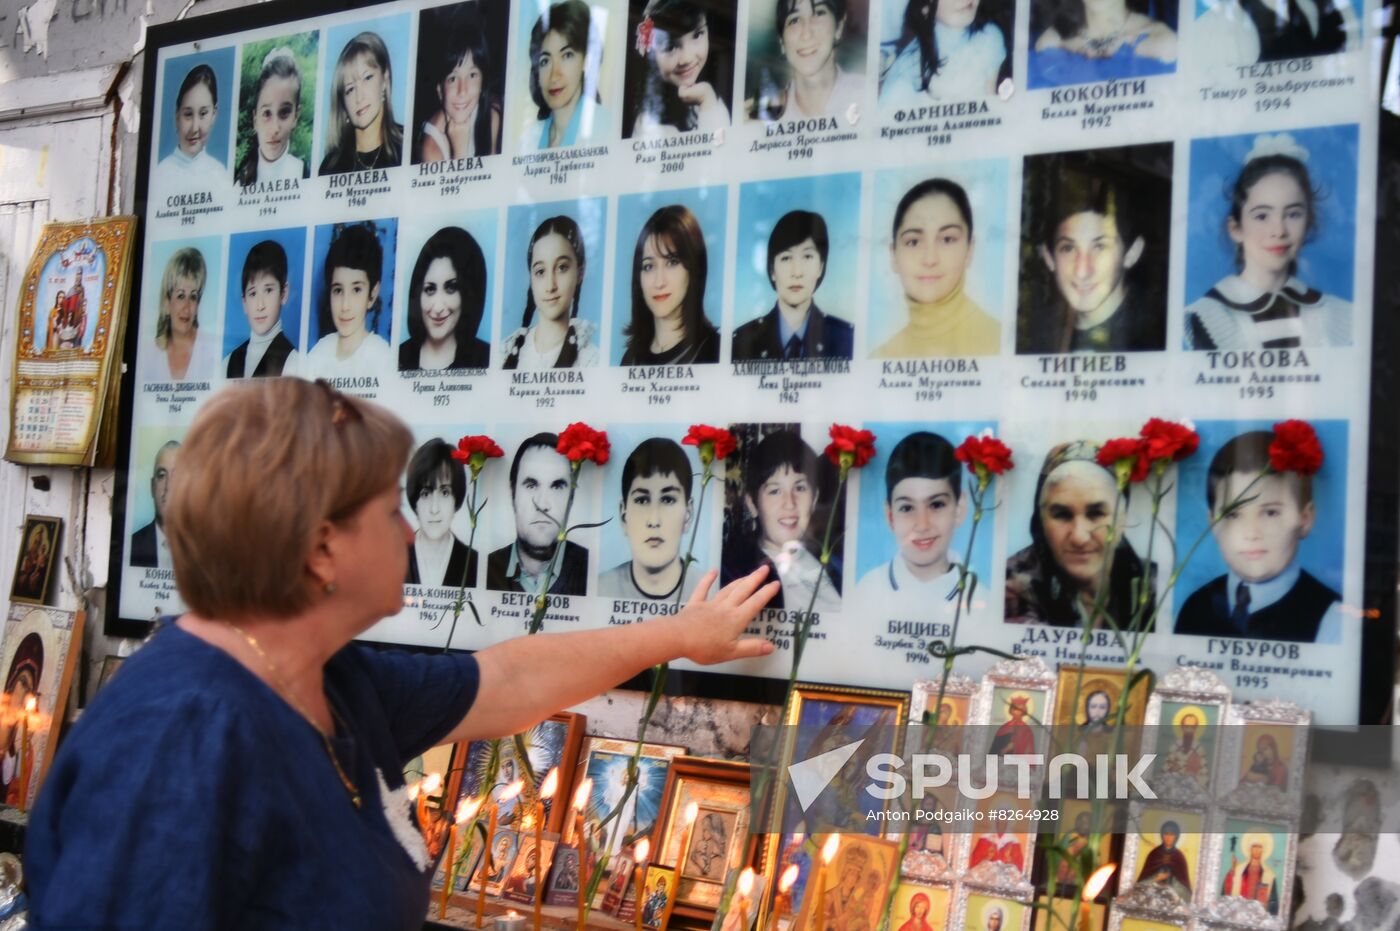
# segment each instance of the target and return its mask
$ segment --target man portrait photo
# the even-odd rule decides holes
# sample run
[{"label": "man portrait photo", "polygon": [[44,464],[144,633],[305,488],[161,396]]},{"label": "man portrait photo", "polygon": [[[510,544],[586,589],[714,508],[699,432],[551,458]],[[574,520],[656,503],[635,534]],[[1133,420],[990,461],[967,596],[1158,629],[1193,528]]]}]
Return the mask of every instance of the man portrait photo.
[{"label": "man portrait photo", "polygon": [[[539,594],[559,544],[558,537],[569,496],[570,464],[567,458],[556,451],[558,436],[553,433],[538,433],[522,442],[515,454],[509,473],[510,491],[515,523],[515,541],[489,553],[487,564],[487,588],[495,590]],[[564,541],[564,550],[557,564],[557,575],[548,590],[549,595],[586,595],[589,554],[586,548],[572,541]]]},{"label": "man portrait photo", "polygon": [[598,579],[598,595],[605,597],[661,600],[673,598],[682,580],[683,564],[682,546],[693,518],[692,500],[693,470],[690,459],[679,444],[667,438],[650,438],[640,442],[626,460],[622,469],[619,520],[630,550],[631,559],[603,572]]},{"label": "man portrait photo", "polygon": [[1165,348],[1168,248],[1170,229],[1171,146],[1161,144],[1082,152],[1032,156],[1026,158],[1022,224],[1022,262],[1017,333],[1018,354],[1094,352],[1159,351]]},{"label": "man portrait photo", "polygon": [[130,547],[130,565],[135,568],[149,568],[172,569],[169,547],[163,531],[163,520],[172,475],[175,468],[180,442],[172,440],[162,445],[155,456],[150,486],[150,491],[155,511],[154,520],[132,533]]}]

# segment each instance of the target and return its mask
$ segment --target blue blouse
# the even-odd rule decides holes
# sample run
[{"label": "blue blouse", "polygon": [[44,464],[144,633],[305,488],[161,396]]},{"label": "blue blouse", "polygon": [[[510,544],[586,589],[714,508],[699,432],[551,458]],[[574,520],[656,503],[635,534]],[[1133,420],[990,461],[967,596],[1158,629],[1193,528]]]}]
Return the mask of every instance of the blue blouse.
[{"label": "blue blouse", "polygon": [[1120,45],[1113,55],[1102,58],[1093,58],[1062,48],[1053,48],[1037,52],[1032,42],[1028,65],[1028,86],[1032,89],[1176,73],[1176,61],[1166,61],[1137,54],[1137,46],[1147,38],[1145,34],[1133,42]]}]

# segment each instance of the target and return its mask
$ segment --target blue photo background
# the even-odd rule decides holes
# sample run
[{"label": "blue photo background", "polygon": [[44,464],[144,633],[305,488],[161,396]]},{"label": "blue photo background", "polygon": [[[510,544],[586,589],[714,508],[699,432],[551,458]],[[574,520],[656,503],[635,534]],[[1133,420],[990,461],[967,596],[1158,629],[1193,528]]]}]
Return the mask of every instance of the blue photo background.
[{"label": "blue photo background", "polygon": [[412,275],[420,253],[427,240],[440,229],[450,226],[456,226],[466,231],[482,250],[486,266],[486,278],[482,316],[475,335],[488,343],[492,343],[492,323],[495,287],[495,259],[498,240],[497,210],[483,209],[404,221],[402,258],[403,294],[395,306],[396,327],[399,344],[410,339],[407,319]]},{"label": "blue photo background", "polygon": [[239,345],[250,338],[250,327],[242,306],[243,270],[248,253],[255,245],[265,240],[276,242],[286,252],[288,271],[287,276],[288,298],[282,309],[281,319],[284,335],[299,350],[302,346],[302,312],[305,290],[305,276],[304,272],[306,231],[304,227],[278,230],[258,231],[234,234],[230,237],[228,278],[225,290],[225,318],[222,355],[226,357]]},{"label": "blue photo background", "polygon": [[308,308],[308,334],[305,349],[312,349],[319,338],[336,333],[333,326],[322,333],[320,316],[322,307],[328,307],[329,294],[326,282],[325,261],[333,238],[340,227],[363,224],[371,224],[383,251],[383,263],[378,300],[379,312],[377,321],[372,308],[366,320],[366,328],[388,341],[391,327],[395,277],[395,261],[398,219],[392,217],[344,224],[327,224],[316,227],[314,236],[311,293],[311,302]]},{"label": "blue photo background", "polygon": [[749,183],[741,186],[738,225],[738,242],[735,264],[734,327],[769,313],[777,300],[767,270],[768,239],[777,221],[789,211],[806,210],[820,214],[826,222],[829,244],[825,278],[815,294],[814,302],[823,312],[842,318],[859,329],[862,324],[857,289],[857,262],[860,245],[860,174],[852,173]]},{"label": "blue photo background", "polygon": [[[992,421],[970,421],[966,422],[917,422],[867,423],[863,426],[876,434],[876,456],[859,472],[860,494],[856,556],[857,581],[867,573],[896,557],[898,551],[885,514],[885,472],[892,452],[900,440],[914,432],[925,431],[940,435],[956,448],[966,438],[996,426]],[[972,508],[968,495],[969,481],[974,480],[960,461],[957,466],[962,481],[961,498],[968,501],[968,514],[961,526],[956,529],[948,553],[961,561],[966,553],[967,541],[972,525]],[[972,568],[986,584],[991,564],[992,538],[989,521],[979,532],[972,556]]]},{"label": "blue photo background", "polygon": [[[1028,54],[1028,88],[1035,89],[1135,77],[1146,77],[1176,73],[1177,60],[1165,61],[1135,54],[1135,42],[1124,42],[1108,57],[1096,58],[1059,48],[1036,51],[1036,43],[1050,26],[1056,10],[1054,4],[1033,7]],[[1181,0],[1146,0],[1142,13],[1173,30],[1177,31]]]},{"label": "blue photo background", "polygon": [[[613,452],[603,472],[602,517],[610,521],[601,531],[601,556],[598,567],[600,573],[633,559],[619,512],[623,492],[621,482],[626,459],[643,440],[653,437],[670,438],[679,444],[684,435],[677,423],[640,425],[614,425],[607,428]],[[705,572],[716,564],[713,547],[715,512],[724,505],[724,486],[718,467],[706,491],[703,512],[699,501],[701,466],[695,446],[681,446],[691,463],[693,474],[691,486],[692,521],[685,531],[679,552],[682,559],[689,547],[691,530],[696,529],[695,562],[686,573],[685,595]]]},{"label": "blue photo background", "polygon": [[[209,134],[205,151],[227,166],[229,162],[229,153],[233,120],[237,107],[237,88],[234,83],[235,48],[229,47],[169,59],[164,66],[162,97],[159,114],[160,138],[157,157],[162,160],[177,148],[175,116],[180,85],[191,70],[200,64],[207,64],[214,72],[217,85],[217,113]],[[232,174],[228,181],[232,185]]]},{"label": "blue photo background", "polygon": [[390,83],[389,97],[395,121],[404,127],[404,144],[407,149],[415,135],[413,127],[405,125],[410,115],[408,107],[408,88],[411,82],[410,65],[410,17],[407,13],[356,21],[328,28],[319,86],[320,99],[317,103],[322,109],[320,139],[316,141],[315,156],[311,165],[311,175],[317,174],[317,168],[327,152],[327,134],[332,123],[329,108],[337,105],[331,98],[335,88],[334,81],[340,55],[347,43],[361,32],[374,32],[383,40],[390,57]]},{"label": "blue photo background", "polygon": [[[1222,0],[1194,0],[1195,16],[1198,18],[1216,6]],[[1351,7],[1358,23],[1362,20],[1362,5],[1361,0],[1346,0],[1347,4]],[[1343,6],[1343,0],[1330,0],[1340,10]],[[1355,37],[1351,38],[1349,45],[1354,47]]]},{"label": "blue photo background", "polygon": [[659,191],[619,196],[617,230],[614,260],[612,334],[610,361],[612,365],[620,365],[626,342],[623,332],[631,319],[634,252],[638,235],[644,224],[657,209],[674,204],[683,205],[693,213],[700,225],[706,247],[708,272],[704,298],[705,316],[718,328],[722,322],[727,221],[727,187],[717,186],[674,191]]},{"label": "blue photo background", "polygon": [[1006,304],[1005,257],[1008,239],[1007,214],[1009,191],[1009,161],[1002,159],[948,163],[880,172],[874,176],[872,247],[870,258],[870,295],[868,347],[872,352],[895,335],[908,321],[907,305],[901,283],[891,266],[892,226],[899,201],[907,191],[928,178],[944,178],[962,185],[971,203],[974,247],[972,264],[967,270],[963,285],[968,296],[993,318],[1002,319],[1002,309]]},{"label": "blue photo background", "polygon": [[[1297,277],[1311,287],[1349,301],[1353,299],[1355,223],[1357,188],[1358,127],[1354,124],[1288,131],[1294,141],[1312,155],[1305,164],[1318,196],[1315,232],[1299,251]],[[1193,140],[1191,147],[1188,238],[1185,300],[1188,305],[1202,296],[1221,279],[1236,273],[1235,247],[1226,230],[1231,190],[1244,165],[1244,158],[1262,134],[1252,134]]]},{"label": "blue photo background", "polygon": [[569,216],[578,224],[584,243],[584,272],[580,287],[578,319],[591,321],[598,329],[601,342],[601,309],[606,257],[604,247],[607,223],[607,200],[601,196],[554,203],[517,205],[509,209],[504,273],[501,339],[521,327],[529,289],[528,252],[535,229],[546,219],[559,215]]},{"label": "blue photo background", "polygon": [[[500,759],[494,784],[484,787],[493,741],[480,739],[469,744],[458,801],[483,795],[483,787],[495,797],[514,778],[524,778],[524,771],[519,765],[514,741],[501,741],[499,745]],[[547,719],[523,732],[523,740],[534,775],[534,790],[538,791],[549,771],[563,764],[569,729],[568,722]],[[511,820],[508,816],[518,800],[519,796],[500,804],[499,823],[506,823]],[[549,823],[554,802],[553,798],[544,800],[545,824]],[[506,780],[503,763],[508,760],[514,765],[514,777]]]},{"label": "blue photo background", "polygon": [[[1325,454],[1322,469],[1313,477],[1312,486],[1315,520],[1311,532],[1300,544],[1296,558],[1299,565],[1337,593],[1343,592],[1345,514],[1347,483],[1348,422],[1340,420],[1312,420]],[[1196,421],[1201,440],[1199,451],[1179,466],[1176,539],[1183,555],[1209,524],[1206,490],[1206,478],[1211,459],[1228,440],[1247,431],[1272,431],[1273,421]],[[1199,587],[1229,571],[1212,537],[1203,542],[1185,568],[1173,594],[1177,611]]]},{"label": "blue photo background", "polygon": [[[638,761],[638,776],[636,788],[619,817],[602,829],[609,841],[605,854],[623,851],[623,837],[650,836],[659,816],[666,779],[670,763],[669,759],[643,755]],[[612,811],[621,799],[626,783],[627,770],[632,757],[631,753],[619,753],[602,750],[592,750],[587,757],[584,776],[592,780],[592,790],[586,803],[585,818],[595,824]]]},{"label": "blue photo background", "polygon": [[[140,353],[146,355],[164,352],[155,346],[156,328],[159,322],[162,295],[160,291],[166,266],[175,252],[186,247],[196,248],[203,257],[206,268],[206,278],[197,313],[197,317],[201,338],[207,337],[218,329],[222,315],[218,297],[223,294],[223,247],[220,237],[210,236],[154,243],[150,246],[143,283],[144,295],[142,319],[149,321],[148,327],[141,337]],[[215,374],[190,372],[188,380],[202,380]],[[89,315],[95,317],[94,303],[89,299]]]}]

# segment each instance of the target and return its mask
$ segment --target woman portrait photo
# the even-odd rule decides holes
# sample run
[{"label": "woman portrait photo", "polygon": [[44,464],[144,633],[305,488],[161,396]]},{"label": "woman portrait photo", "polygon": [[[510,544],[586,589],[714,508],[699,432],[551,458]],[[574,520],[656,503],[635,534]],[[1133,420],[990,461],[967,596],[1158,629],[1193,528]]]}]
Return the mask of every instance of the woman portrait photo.
[{"label": "woman portrait photo", "polygon": [[[1100,582],[1107,585],[1096,627],[1108,627],[1107,616],[1121,629],[1130,623],[1135,603],[1132,595],[1144,574],[1143,562],[1124,532],[1130,511],[1126,500],[1120,502],[1115,475],[1096,462],[1099,445],[1084,439],[1057,445],[1047,454],[1037,479],[1030,521],[1030,545],[1007,558],[1004,620],[1008,623],[1036,623],[1064,627],[1083,627],[1099,595]],[[1150,597],[1155,597],[1155,565],[1147,574]]]},{"label": "woman portrait photo", "polygon": [[217,240],[206,239],[174,249],[165,263],[159,286],[154,345],[156,351],[147,356],[151,363],[147,380],[164,382],[195,381],[211,378],[216,374],[221,348],[217,336],[201,328],[200,315],[201,303],[208,289],[218,290],[204,255],[219,255],[220,247]]},{"label": "woman portrait photo", "polygon": [[[769,606],[805,611],[814,590],[818,593],[813,609],[818,612],[840,611],[843,567],[840,541],[844,531],[844,492],[839,500],[832,501],[837,485],[832,468],[803,440],[799,424],[770,426],[738,425],[733,429],[740,442],[739,454],[729,458],[722,550],[722,578],[739,578],[764,564],[783,584]],[[835,552],[825,568],[818,560],[827,523],[831,523]]]},{"label": "woman portrait photo", "polygon": [[[392,57],[403,59],[399,39],[406,48],[408,20],[405,16],[375,22],[395,40],[394,56],[386,39],[379,31],[361,30],[343,44],[330,76],[324,155],[318,171],[319,176],[366,170],[394,168],[403,163],[404,148],[403,127],[395,118],[395,103],[401,104],[405,92],[395,87]],[[328,50],[335,47],[333,39],[337,30],[328,33]]]},{"label": "woman portrait photo", "polygon": [[315,85],[319,33],[310,32],[246,45],[242,51],[242,80],[235,179],[236,185],[249,186],[259,182],[308,178],[314,117]]},{"label": "woman portrait photo", "polygon": [[[1185,344],[1188,349],[1228,351],[1351,346],[1352,340],[1352,248],[1355,201],[1354,169],[1320,163],[1328,195],[1310,171],[1310,150],[1328,155],[1318,162],[1338,162],[1356,150],[1356,126],[1346,126],[1289,133],[1197,141],[1206,145],[1193,146],[1192,199],[1204,201],[1200,213],[1193,209],[1190,217],[1220,224],[1229,247],[1203,229],[1191,236],[1187,294],[1205,292],[1186,307]],[[1231,271],[1207,285],[1201,270],[1189,266],[1208,264],[1212,272]],[[1220,252],[1233,253],[1233,268],[1227,267]],[[1238,163],[1230,164],[1244,145],[1250,146]],[[1212,190],[1225,192],[1225,197],[1207,200]],[[1324,207],[1330,211],[1324,223],[1320,215]],[[1219,176],[1235,170],[1232,181]],[[1346,296],[1328,292],[1334,287]]]},{"label": "woman portrait photo", "polygon": [[1174,73],[1178,55],[1177,0],[1035,0],[1031,9],[1031,47],[1028,59],[1028,86],[1033,89]]},{"label": "woman portrait photo", "polygon": [[393,248],[397,221],[388,219],[319,227],[316,234],[317,252],[330,237],[321,266],[321,282],[316,295],[318,339],[307,356],[305,378],[321,378],[376,377],[391,371],[394,356],[383,334],[389,324],[383,309],[392,305]]},{"label": "woman portrait photo", "polygon": [[[597,364],[599,354],[597,325],[592,318],[580,316],[588,257],[584,233],[576,219],[562,214],[548,217],[535,228],[525,249],[524,262],[528,284],[524,291],[524,307],[519,327],[506,336],[499,347],[503,368],[508,370],[589,367]],[[512,229],[532,209],[512,215]],[[590,290],[588,297],[595,300],[596,290]]]},{"label": "woman portrait photo", "polygon": [[488,294],[486,261],[481,247],[471,234],[456,225],[434,231],[422,247],[414,264],[407,293],[405,320],[408,337],[398,346],[398,365],[400,372],[485,369],[489,364],[491,345],[477,335],[483,319]]},{"label": "woman portrait photo", "polygon": [[625,365],[715,364],[719,359],[719,332],[704,311],[709,263],[704,233],[696,216],[685,205],[673,204],[658,208],[639,229],[632,258],[631,277],[631,314],[623,332],[625,342],[620,364]]},{"label": "woman portrait photo", "polygon": [[409,459],[405,480],[405,493],[417,525],[410,550],[406,583],[434,586],[470,587],[476,583],[478,554],[454,533],[452,525],[466,498],[465,466],[453,458],[454,447],[436,436],[422,444]]},{"label": "woman portrait photo", "polygon": [[979,99],[995,94],[1002,81],[1012,77],[1011,42],[1014,24],[1014,4],[1004,0],[900,0],[885,3],[884,9],[891,22],[902,22],[902,28],[891,40],[883,43],[879,103],[886,115],[940,101]]},{"label": "woman portrait photo", "polygon": [[602,15],[596,21],[588,4],[582,0],[562,0],[547,7],[534,21],[529,33],[528,58],[528,84],[532,108],[521,130],[519,150],[529,152],[578,145],[603,138],[612,128],[612,116],[604,106],[600,91],[604,40]]},{"label": "woman portrait photo", "polygon": [[634,1],[629,18],[631,49],[627,59],[624,137],[648,139],[694,132],[713,132],[730,126],[736,23],[733,4],[711,0],[650,0],[643,6]]},{"label": "woman portrait photo", "polygon": [[227,190],[230,175],[227,164],[231,121],[225,108],[220,107],[221,89],[225,98],[233,84],[234,48],[227,48],[170,60],[164,65],[163,113],[160,148],[156,175],[162,188],[185,190]]},{"label": "woman portrait photo", "polygon": [[1356,50],[1360,45],[1361,29],[1359,10],[1351,0],[1286,0],[1278,4],[1263,0],[1195,0],[1197,19],[1193,34],[1193,57],[1214,67],[1233,67],[1298,58],[1328,55]]},{"label": "woman portrait photo", "polygon": [[498,3],[467,2],[423,10],[419,19],[419,51],[414,108],[415,141],[412,160],[414,164],[497,154],[501,151],[505,55],[493,56],[490,49],[505,49],[509,5]]},{"label": "woman portrait photo", "polygon": [[868,12],[864,0],[775,0],[774,4],[755,3],[750,6],[745,112],[748,119],[765,122],[839,117],[843,128],[857,123],[865,98],[865,30]]},{"label": "woman portrait photo", "polygon": [[[903,326],[875,347],[872,358],[894,358],[997,355],[1001,342],[1001,324],[968,294],[967,285],[977,257],[974,212],[968,189],[946,176],[923,179],[904,191],[893,211],[888,258],[889,268],[901,294],[904,314],[872,312],[872,328],[881,318],[905,319]],[[875,307],[884,308],[896,300],[888,284],[874,296]],[[995,185],[991,177],[978,177],[978,191]],[[998,244],[1002,237],[992,235],[990,248],[999,253]],[[999,225],[995,209],[988,210],[994,227]],[[982,274],[979,286],[999,276]],[[998,176],[1005,178],[1004,166],[996,165]],[[888,186],[882,177],[876,188]]]}]

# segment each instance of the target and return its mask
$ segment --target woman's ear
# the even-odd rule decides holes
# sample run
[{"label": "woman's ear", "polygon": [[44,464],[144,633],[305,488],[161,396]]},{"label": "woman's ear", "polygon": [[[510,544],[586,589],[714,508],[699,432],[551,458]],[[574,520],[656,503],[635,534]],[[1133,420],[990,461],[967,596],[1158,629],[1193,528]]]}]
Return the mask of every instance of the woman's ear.
[{"label": "woman's ear", "polygon": [[335,582],[336,569],[335,546],[336,526],[329,521],[321,520],[313,530],[310,551],[306,561],[306,571],[318,589],[322,589]]}]

